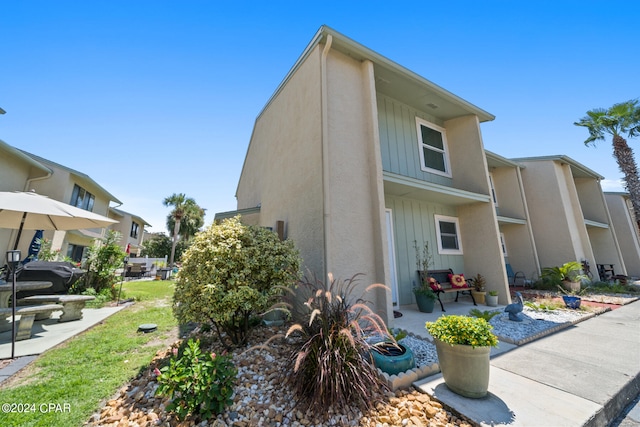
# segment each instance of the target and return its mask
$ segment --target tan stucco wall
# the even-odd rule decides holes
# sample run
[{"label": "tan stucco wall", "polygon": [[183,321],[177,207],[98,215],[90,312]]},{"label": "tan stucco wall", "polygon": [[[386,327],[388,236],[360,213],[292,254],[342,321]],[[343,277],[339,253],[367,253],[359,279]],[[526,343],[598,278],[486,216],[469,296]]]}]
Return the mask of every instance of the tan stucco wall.
[{"label": "tan stucco wall", "polygon": [[294,241],[304,260],[304,266],[319,277],[323,277],[323,231],[321,117],[320,62],[321,47],[316,47],[266,107],[256,121],[237,190],[238,209],[252,208],[260,205],[259,224],[263,226],[275,227],[277,220],[285,221],[285,235]]},{"label": "tan stucco wall", "polygon": [[530,280],[539,277],[540,270],[526,201],[521,184],[522,182],[520,169],[515,167],[489,168],[492,175],[498,203],[497,211],[500,216],[526,221],[526,224],[500,224],[500,230],[504,235],[508,261],[514,270],[523,272]]},{"label": "tan stucco wall", "polygon": [[[360,284],[363,289],[371,283],[388,284],[387,240],[384,225],[384,201],[382,187],[382,168],[379,143],[373,67],[370,62],[360,62],[335,51],[331,51],[327,59],[328,129],[329,162],[328,166],[329,182],[329,215],[327,219],[330,246],[328,261],[329,269],[339,277],[349,277],[357,273],[364,273]],[[391,291],[380,291],[366,297],[378,308],[384,319],[392,320]]]},{"label": "tan stucco wall", "polygon": [[640,246],[637,229],[630,211],[631,208],[626,197],[620,194],[605,194],[605,198],[612,222],[613,227],[619,244],[628,275],[638,278],[640,278]]},{"label": "tan stucco wall", "polygon": [[551,160],[545,161],[527,161],[522,163],[526,166],[522,171],[523,183],[527,200],[535,241],[541,268],[560,265],[566,262],[586,259],[593,263],[594,257],[590,244],[579,201],[569,165]]}]

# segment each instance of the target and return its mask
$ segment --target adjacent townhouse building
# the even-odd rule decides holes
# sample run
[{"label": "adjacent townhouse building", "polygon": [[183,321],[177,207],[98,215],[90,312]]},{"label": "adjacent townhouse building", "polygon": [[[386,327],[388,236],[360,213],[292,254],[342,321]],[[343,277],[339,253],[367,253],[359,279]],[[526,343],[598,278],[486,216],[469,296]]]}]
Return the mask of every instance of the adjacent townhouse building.
[{"label": "adjacent townhouse building", "polygon": [[[128,244],[137,255],[143,238],[144,225],[150,225],[140,217],[109,206],[112,202],[122,204],[119,200],[87,175],[78,171],[16,148],[0,140],[0,191],[33,191],[51,198],[120,221],[110,227],[121,233],[123,237],[121,244],[124,250]],[[44,231],[44,238],[50,240],[52,250],[60,250],[61,256],[67,256],[76,261],[81,261],[87,247],[92,246],[94,239],[104,236],[105,228],[63,231]],[[13,249],[17,236],[17,230],[0,229],[0,250],[4,251]],[[17,248],[24,254],[28,253],[28,248],[34,235],[33,231],[24,231],[20,237]]]},{"label": "adjacent townhouse building", "polygon": [[600,183],[604,177],[565,155],[518,158],[512,160],[522,165],[522,178],[540,265],[542,268],[560,265],[569,261],[587,261],[594,279],[598,279],[598,267],[608,269],[612,265],[616,274],[628,274],[622,254]]},{"label": "adjacent townhouse building", "polygon": [[507,267],[508,277],[510,285],[521,286],[535,279],[541,270],[529,213],[529,208],[524,190],[522,175],[523,165],[503,157],[495,153],[485,150],[487,161],[492,200],[495,208],[499,227],[502,252]]},{"label": "adjacent townhouse building", "polygon": [[[28,191],[34,182],[48,178],[52,175],[53,171],[41,163],[35,160],[21,151],[0,140],[0,191]],[[17,236],[17,231],[13,230],[0,228],[0,253],[3,257],[7,250],[14,250],[14,243]],[[27,248],[17,247],[21,250]],[[28,241],[25,245],[29,245]]]},{"label": "adjacent townhouse building", "polygon": [[[611,218],[614,231],[619,243],[627,274],[636,280],[640,280],[640,247],[638,227],[628,193],[618,192],[604,192],[605,199]],[[614,272],[616,273],[614,265]]]},{"label": "adjacent townhouse building", "polygon": [[[52,171],[51,175],[47,179],[32,181],[29,190],[69,204],[107,217],[109,213],[109,204],[112,202],[122,204],[119,200],[87,175],[81,172],[30,153],[23,151],[25,155],[44,165]],[[51,240],[53,249],[60,249],[62,255],[67,256],[76,262],[80,262],[87,248],[91,246],[94,240],[103,236],[104,229],[95,229],[60,231],[44,231],[44,237]],[[25,240],[21,244],[28,245],[32,237],[28,232],[21,238]]]},{"label": "adjacent townhouse building", "polygon": [[118,221],[119,222],[109,227],[109,228],[121,234],[122,238],[120,244],[125,251],[128,248],[131,257],[139,257],[142,249],[142,244],[144,240],[144,227],[151,225],[142,218],[138,216],[113,207],[109,208],[109,213],[108,217]]},{"label": "adjacent townhouse building", "polygon": [[[434,262],[431,269],[448,268],[468,276],[479,273],[486,277],[489,290],[499,290],[501,304],[510,302],[497,214],[493,202],[480,123],[495,119],[492,115],[394,62],[323,25],[273,95],[256,120],[237,188],[238,211],[246,213],[251,222],[264,226],[282,229],[285,236],[294,240],[303,257],[305,267],[319,276],[332,272],[336,277],[347,278],[363,272],[362,288],[372,283],[386,283],[390,289],[368,296],[380,314],[392,323],[394,306],[414,303],[412,289],[418,279],[415,248],[429,242]],[[231,216],[235,212],[225,212],[215,218]],[[507,215],[517,218],[519,214],[515,209]]]}]

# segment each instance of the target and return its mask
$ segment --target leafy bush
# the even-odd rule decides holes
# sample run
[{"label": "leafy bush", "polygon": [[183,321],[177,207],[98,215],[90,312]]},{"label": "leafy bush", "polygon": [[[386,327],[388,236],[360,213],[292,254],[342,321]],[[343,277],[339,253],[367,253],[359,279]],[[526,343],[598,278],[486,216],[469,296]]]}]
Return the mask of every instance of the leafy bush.
[{"label": "leafy bush", "polygon": [[477,318],[481,318],[487,321],[488,322],[495,316],[500,314],[500,311],[490,311],[488,310],[482,311],[476,308],[469,310],[469,315]]},{"label": "leafy bush", "polygon": [[73,285],[72,292],[76,293],[80,293],[84,291],[88,288],[93,288],[98,294],[102,294],[105,289],[111,292],[112,299],[117,298],[117,289],[114,285],[121,277],[115,273],[117,269],[123,267],[123,260],[126,254],[118,244],[121,238],[121,234],[112,230],[108,230],[103,238],[93,240],[94,244],[88,250],[88,254],[83,267],[87,271],[85,275]]},{"label": "leafy bush", "polygon": [[183,257],[183,264],[178,274],[174,296],[174,313],[180,323],[210,321],[221,341],[227,345],[223,336],[223,331],[232,344],[240,345],[245,343],[251,326],[251,317],[264,312],[273,302],[273,298],[281,294],[281,287],[290,287],[299,277],[299,256],[292,241],[280,241],[276,234],[264,228],[243,225],[237,217],[211,226],[197,235]]},{"label": "leafy bush", "polygon": [[166,409],[170,411],[174,411],[179,419],[183,420],[190,415],[199,419],[209,419],[212,415],[221,413],[229,405],[233,403],[232,397],[237,371],[230,356],[211,353],[203,353],[200,348],[199,340],[190,339],[181,353],[175,347],[169,365],[155,371],[159,385],[156,394],[167,396],[172,400]]},{"label": "leafy bush", "polygon": [[[150,239],[146,240],[142,243],[141,256],[146,256],[150,258],[161,258],[170,256],[172,245],[172,239],[164,233],[160,234],[154,234]],[[176,262],[181,261],[182,256],[190,243],[181,239],[177,241],[174,258]]]},{"label": "leafy bush", "polygon": [[[346,281],[334,280],[330,275],[330,283],[326,284],[316,279],[312,281],[306,280],[299,282],[295,292],[298,300],[306,301],[300,310],[292,310],[295,324],[288,329],[287,336],[299,337],[294,350],[289,358],[290,371],[283,372],[283,382],[288,384],[296,397],[297,404],[305,408],[333,408],[338,411],[347,410],[354,406],[364,410],[372,408],[375,404],[377,395],[383,388],[375,367],[364,355],[368,355],[369,347],[364,336],[371,334],[389,336],[383,320],[371,310],[362,298],[355,299],[351,294],[356,286],[357,275]],[[370,285],[365,292],[369,290],[384,285]],[[326,410],[313,410],[317,413],[328,414]]]},{"label": "leafy bush", "polygon": [[428,332],[435,338],[443,342],[454,345],[458,344],[465,345],[469,345],[473,347],[497,346],[498,342],[497,338],[491,331],[493,328],[487,321],[481,318],[456,315],[449,315],[438,318],[435,322],[427,322],[425,326]]}]

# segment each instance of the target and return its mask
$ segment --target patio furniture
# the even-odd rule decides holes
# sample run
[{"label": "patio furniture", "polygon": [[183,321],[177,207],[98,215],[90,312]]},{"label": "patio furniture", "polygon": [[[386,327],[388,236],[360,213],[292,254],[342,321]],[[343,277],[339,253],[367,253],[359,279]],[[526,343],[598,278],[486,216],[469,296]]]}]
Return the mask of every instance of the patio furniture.
[{"label": "patio furniture", "polygon": [[[46,313],[51,313],[52,311],[61,310],[62,306],[55,304],[48,305],[28,306],[16,307],[16,315],[20,315],[15,339],[16,341],[28,339],[31,337],[33,323],[37,314]],[[11,324],[7,319],[12,316],[12,308],[0,308],[0,317],[3,321],[0,325],[0,331],[12,330]],[[9,329],[5,329],[7,324],[9,325]]]},{"label": "patio furniture", "polygon": [[[455,302],[457,302],[460,294],[469,295],[472,300],[474,305],[478,305],[477,304],[471,290],[475,288],[472,283],[472,279],[466,279],[466,285],[463,287],[456,287],[452,285],[449,278],[454,275],[453,270],[449,269],[442,269],[440,270],[428,270],[428,277],[435,279],[436,284],[431,286],[432,289],[436,295],[442,311],[445,312],[444,306],[440,296],[443,294],[456,292]],[[423,280],[424,272],[419,270],[420,280]]]},{"label": "patio furniture", "polygon": [[526,275],[522,271],[514,272],[511,265],[508,262],[506,265],[506,269],[508,280],[509,286],[520,287],[525,287],[531,283],[526,279]]},{"label": "patio furniture", "polygon": [[[18,301],[19,306],[21,303],[28,304],[39,304],[56,303],[61,304],[62,310],[63,312],[58,321],[59,322],[64,322],[78,320],[82,319],[82,311],[84,308],[87,301],[95,300],[95,296],[83,295],[37,295],[33,296],[27,297]],[[43,320],[49,317],[42,317],[42,315],[38,315],[35,320]],[[47,314],[50,316],[51,313]]]}]

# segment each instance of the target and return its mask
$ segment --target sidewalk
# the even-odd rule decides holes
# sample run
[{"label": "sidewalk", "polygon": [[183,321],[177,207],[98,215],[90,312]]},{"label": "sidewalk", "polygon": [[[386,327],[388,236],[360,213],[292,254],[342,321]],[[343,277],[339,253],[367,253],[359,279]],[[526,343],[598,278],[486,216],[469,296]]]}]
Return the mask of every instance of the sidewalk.
[{"label": "sidewalk", "polygon": [[[76,321],[58,323],[58,319],[61,312],[54,312],[51,318],[43,321],[36,321],[32,329],[32,338],[15,342],[15,361],[0,370],[0,383],[34,359],[38,355],[101,322],[108,317],[127,306],[123,304],[118,306],[95,309],[87,308],[83,309],[83,318]],[[11,359],[11,331],[0,333],[0,359]]]},{"label": "sidewalk", "polygon": [[567,329],[505,352],[493,354],[491,361],[491,374],[488,397],[480,399],[465,398],[449,391],[440,374],[423,379],[414,385],[466,417],[483,426],[607,426],[640,392],[640,303],[635,302],[585,321]]}]

